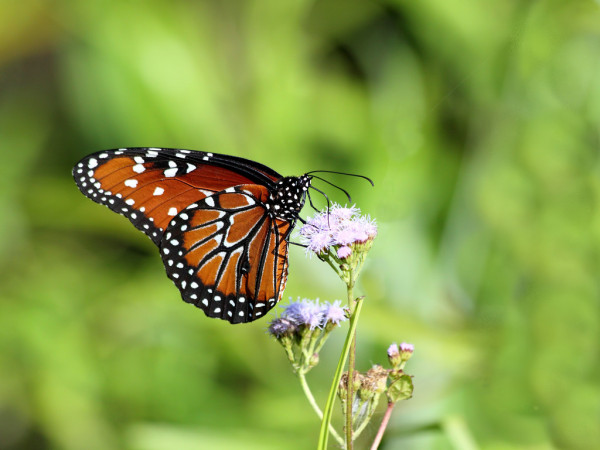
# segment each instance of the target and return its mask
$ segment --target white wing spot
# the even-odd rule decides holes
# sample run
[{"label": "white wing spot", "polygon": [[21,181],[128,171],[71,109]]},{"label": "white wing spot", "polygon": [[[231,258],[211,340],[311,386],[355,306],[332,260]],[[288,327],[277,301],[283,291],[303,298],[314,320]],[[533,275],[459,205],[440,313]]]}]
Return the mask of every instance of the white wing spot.
[{"label": "white wing spot", "polygon": [[177,168],[176,167],[174,168],[167,169],[164,171],[164,175],[167,177],[172,177],[176,176],[177,172]]},{"label": "white wing spot", "polygon": [[188,163],[187,165],[187,169],[186,173],[190,173],[192,171],[196,169],[196,166],[192,164]]},{"label": "white wing spot", "polygon": [[168,212],[167,214],[170,216],[176,216],[177,214],[177,209],[175,207],[171,207]]},{"label": "white wing spot", "polygon": [[227,192],[231,193],[235,192],[235,188],[234,187],[230,187],[226,189],[225,188],[225,192]]},{"label": "white wing spot", "polygon": [[136,156],[135,158],[134,156],[134,161],[139,164],[143,164],[145,162],[143,158],[138,156]]},{"label": "white wing spot", "polygon": [[175,239],[171,240],[170,243],[174,246],[180,245],[179,244],[179,242]]},{"label": "white wing spot", "polygon": [[187,220],[189,216],[185,213],[182,213],[179,217],[183,220]]},{"label": "white wing spot", "polygon": [[190,298],[195,300],[196,298],[197,300],[197,296],[196,294],[192,294],[191,296],[190,294]]},{"label": "white wing spot", "polygon": [[181,153],[176,153],[175,156],[179,158],[184,158],[187,156]]},{"label": "white wing spot", "polygon": [[187,281],[183,281],[181,282],[181,286],[184,290],[185,288],[187,283],[185,282]]},{"label": "white wing spot", "polygon": [[170,252],[168,248],[163,248],[163,253],[165,254],[169,254],[169,252]]},{"label": "white wing spot", "polygon": [[205,304],[203,305],[208,306],[208,302],[209,303],[207,299],[206,298],[202,300],[202,304]]},{"label": "white wing spot", "polygon": [[146,155],[148,157],[154,157],[158,156],[158,152],[157,151],[149,150],[148,151]]},{"label": "white wing spot", "polygon": [[108,157],[108,153],[103,153],[99,155],[100,156],[98,157],[103,159]]},{"label": "white wing spot", "polygon": [[191,288],[195,289],[199,287],[198,283],[194,282],[193,281],[190,285]]},{"label": "white wing spot", "polygon": [[129,205],[133,205],[135,202],[135,200],[131,198],[127,199],[125,203]]},{"label": "white wing spot", "polygon": [[93,158],[89,160],[88,164],[88,168],[92,169],[98,165],[98,163],[96,159]]},{"label": "white wing spot", "polygon": [[175,266],[178,268],[182,268],[184,267],[183,263],[179,262],[181,263],[179,263]]},{"label": "white wing spot", "polygon": [[136,213],[131,213],[131,218],[136,219],[137,217]]},{"label": "white wing spot", "polygon": [[208,206],[213,207],[215,206],[214,199],[210,197],[207,197],[205,200],[205,202]]},{"label": "white wing spot", "polygon": [[133,171],[137,173],[142,173],[146,170],[145,169],[144,165],[140,164],[138,164],[133,167]]},{"label": "white wing spot", "polygon": [[174,161],[169,161],[168,164],[170,168],[177,168],[177,163]]},{"label": "white wing spot", "polygon": [[241,303],[244,303],[245,301],[245,297],[241,296],[243,297],[239,297],[238,301]]},{"label": "white wing spot", "polygon": [[220,301],[221,299],[221,297],[217,295],[215,297],[214,295],[214,300],[216,301]]},{"label": "white wing spot", "polygon": [[219,313],[221,312],[221,308],[217,307],[218,308],[215,308],[213,312],[215,313]]},{"label": "white wing spot", "polygon": [[127,179],[129,180],[125,180],[124,185],[133,188],[137,187],[138,181],[139,180],[133,179]]},{"label": "white wing spot", "polygon": [[153,193],[154,196],[158,196],[163,194],[164,193],[164,189],[160,187],[156,187]]}]

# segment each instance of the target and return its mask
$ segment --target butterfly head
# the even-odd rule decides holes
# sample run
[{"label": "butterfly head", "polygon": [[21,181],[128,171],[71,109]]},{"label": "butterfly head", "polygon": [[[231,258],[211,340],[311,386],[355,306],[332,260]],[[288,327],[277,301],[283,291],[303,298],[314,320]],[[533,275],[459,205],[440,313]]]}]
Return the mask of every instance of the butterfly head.
[{"label": "butterfly head", "polygon": [[304,175],[299,177],[285,177],[280,179],[271,193],[267,206],[274,216],[278,218],[290,221],[296,219],[305,202],[306,195],[311,183],[312,176],[308,175]]}]

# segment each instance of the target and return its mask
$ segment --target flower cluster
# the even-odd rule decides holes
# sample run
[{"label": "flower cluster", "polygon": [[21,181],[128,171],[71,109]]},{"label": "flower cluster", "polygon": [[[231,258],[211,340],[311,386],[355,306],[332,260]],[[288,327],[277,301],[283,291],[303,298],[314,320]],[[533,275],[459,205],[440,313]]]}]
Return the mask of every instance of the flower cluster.
[{"label": "flower cluster", "polygon": [[367,254],[377,234],[377,227],[374,220],[367,216],[361,216],[358,208],[354,206],[344,207],[334,203],[327,211],[319,212],[313,217],[308,219],[299,231],[299,235],[308,252],[313,252],[321,259],[330,265],[347,285],[353,286]]},{"label": "flower cluster", "polygon": [[307,246],[307,250],[320,255],[328,252],[332,246],[338,259],[345,260],[353,254],[353,246],[366,243],[374,238],[377,234],[377,227],[374,220],[367,216],[360,216],[360,210],[356,206],[344,207],[334,203],[328,211],[317,213],[313,218],[309,218],[299,231],[302,242]]},{"label": "flower cluster", "polygon": [[398,368],[402,369],[407,360],[411,357],[415,347],[411,344],[403,342],[399,345],[394,343],[389,347],[387,352],[390,363],[394,368]]},{"label": "flower cluster", "polygon": [[284,335],[288,335],[293,334],[306,328],[313,330],[316,328],[324,329],[333,325],[338,325],[343,321],[347,320],[346,308],[341,306],[341,301],[337,300],[332,303],[327,302],[319,304],[318,298],[315,302],[308,299],[299,299],[295,302],[291,301],[285,308],[280,317],[273,320],[270,324],[269,331],[274,337],[278,338]]},{"label": "flower cluster", "polygon": [[341,306],[341,302],[337,300],[332,303],[327,302],[321,303],[307,299],[298,300],[294,302],[292,301],[286,306],[280,317],[274,319],[270,322],[268,332],[282,344],[295,370],[305,372],[311,369],[318,361],[318,353],[330,332],[342,322],[347,320],[347,308]]}]

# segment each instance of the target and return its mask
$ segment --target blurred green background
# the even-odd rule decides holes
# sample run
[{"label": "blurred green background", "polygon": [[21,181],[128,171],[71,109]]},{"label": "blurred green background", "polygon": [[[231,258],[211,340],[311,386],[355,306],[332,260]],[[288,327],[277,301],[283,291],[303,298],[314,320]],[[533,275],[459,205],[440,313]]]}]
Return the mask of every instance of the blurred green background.
[{"label": "blurred green background", "polygon": [[[382,449],[600,449],[600,352],[599,245],[600,4],[594,1],[444,0],[344,1],[340,0],[86,1],[0,1],[0,449],[314,449],[319,426],[278,344],[265,333],[267,320],[236,326],[210,319],[180,300],[151,242],[121,217],[81,196],[70,175],[72,164],[90,152],[122,146],[163,146],[204,150],[252,158],[288,175],[319,169],[361,173],[375,179],[375,189],[360,180],[332,175],[328,178],[350,190],[359,207],[377,219],[380,229],[357,290],[367,298],[359,326],[358,369],[385,362],[388,344],[407,340],[417,348],[407,370],[415,376],[415,396],[395,410]],[[293,246],[286,297],[344,298],[344,287],[324,264]],[[344,335],[341,330],[330,341],[308,380],[323,405]],[[365,433],[369,439],[375,432],[382,413]],[[335,190],[322,185],[336,201],[345,201]]]}]

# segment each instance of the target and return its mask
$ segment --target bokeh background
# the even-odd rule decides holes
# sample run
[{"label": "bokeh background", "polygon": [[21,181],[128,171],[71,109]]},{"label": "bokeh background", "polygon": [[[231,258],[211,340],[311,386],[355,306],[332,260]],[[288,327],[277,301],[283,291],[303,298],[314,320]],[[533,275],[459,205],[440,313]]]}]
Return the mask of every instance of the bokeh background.
[{"label": "bokeh background", "polygon": [[[407,340],[417,348],[407,368],[414,376],[415,397],[396,408],[382,449],[600,449],[600,373],[599,244],[600,3],[589,0],[418,0],[344,1],[340,0],[86,1],[3,0],[0,5],[0,449],[302,449],[315,447],[319,426],[278,344],[265,333],[267,320],[236,326],[210,319],[181,301],[150,241],[123,218],[81,196],[70,175],[71,166],[88,152],[124,146],[162,146],[204,150],[252,158],[288,175],[319,169],[361,173],[375,179],[375,188],[360,180],[332,175],[328,179],[349,189],[359,207],[378,221],[380,231],[357,289],[367,297],[359,328],[358,369],[385,362],[388,344]],[[293,246],[286,297],[344,298],[344,287],[324,264]],[[323,405],[345,332],[341,330],[330,340],[308,380]],[[366,447],[381,418],[380,412],[358,447]],[[336,201],[345,201],[338,192],[323,185]]]}]

